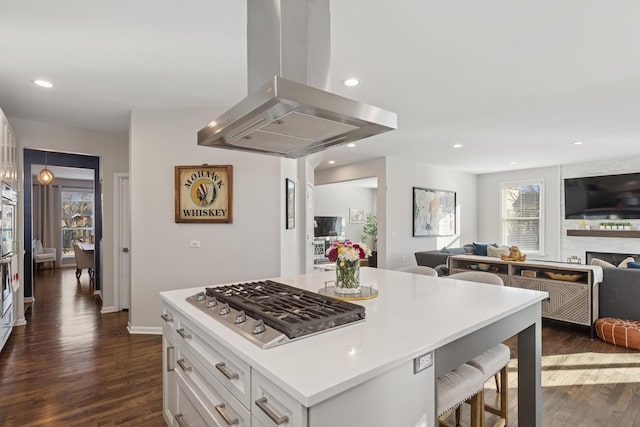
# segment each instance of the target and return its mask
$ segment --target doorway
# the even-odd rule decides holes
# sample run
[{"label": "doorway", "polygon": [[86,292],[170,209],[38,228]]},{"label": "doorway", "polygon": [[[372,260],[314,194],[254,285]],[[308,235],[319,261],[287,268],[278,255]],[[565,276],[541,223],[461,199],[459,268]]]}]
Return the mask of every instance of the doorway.
[{"label": "doorway", "polygon": [[93,171],[94,213],[95,255],[95,292],[101,292],[101,263],[102,215],[99,161],[99,157],[58,152],[52,152],[40,150],[24,149],[23,169],[24,173],[24,189],[23,193],[24,209],[24,294],[25,302],[33,301],[34,268],[32,248],[33,234],[33,181],[31,173],[32,165],[43,165],[89,169]]}]

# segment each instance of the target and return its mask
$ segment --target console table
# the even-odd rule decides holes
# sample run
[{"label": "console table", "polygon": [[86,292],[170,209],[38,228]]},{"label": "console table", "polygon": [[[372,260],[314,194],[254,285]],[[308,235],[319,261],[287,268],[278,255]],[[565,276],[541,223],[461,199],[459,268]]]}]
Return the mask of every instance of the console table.
[{"label": "console table", "polygon": [[545,291],[549,294],[548,298],[542,302],[542,317],[583,325],[590,326],[592,339],[595,331],[594,325],[599,316],[599,285],[603,279],[602,268],[598,266],[542,261],[525,261],[521,262],[505,261],[499,258],[473,255],[453,255],[448,258],[448,266],[451,274],[465,271],[480,270],[477,264],[486,264],[485,270],[499,275],[506,286]]}]

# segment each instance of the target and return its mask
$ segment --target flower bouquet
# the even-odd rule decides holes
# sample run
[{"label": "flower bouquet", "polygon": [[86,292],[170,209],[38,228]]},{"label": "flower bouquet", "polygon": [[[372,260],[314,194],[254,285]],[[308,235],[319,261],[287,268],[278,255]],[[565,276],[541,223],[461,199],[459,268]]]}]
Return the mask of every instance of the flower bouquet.
[{"label": "flower bouquet", "polygon": [[331,245],[327,251],[327,256],[329,260],[336,263],[336,293],[341,294],[351,294],[360,292],[360,283],[359,274],[360,260],[368,258],[371,254],[371,250],[368,245],[361,243],[354,243],[349,240],[343,242],[336,240]]}]

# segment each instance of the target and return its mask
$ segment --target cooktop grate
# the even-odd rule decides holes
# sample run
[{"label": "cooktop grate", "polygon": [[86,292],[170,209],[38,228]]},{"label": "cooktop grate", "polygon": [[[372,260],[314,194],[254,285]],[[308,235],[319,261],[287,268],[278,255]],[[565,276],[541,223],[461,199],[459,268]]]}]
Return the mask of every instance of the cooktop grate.
[{"label": "cooktop grate", "polygon": [[281,332],[291,339],[365,319],[365,310],[362,306],[311,292],[305,290],[269,280],[206,288],[206,297],[215,297],[218,302],[222,302],[237,310],[241,310],[254,319],[262,319],[265,324]]}]

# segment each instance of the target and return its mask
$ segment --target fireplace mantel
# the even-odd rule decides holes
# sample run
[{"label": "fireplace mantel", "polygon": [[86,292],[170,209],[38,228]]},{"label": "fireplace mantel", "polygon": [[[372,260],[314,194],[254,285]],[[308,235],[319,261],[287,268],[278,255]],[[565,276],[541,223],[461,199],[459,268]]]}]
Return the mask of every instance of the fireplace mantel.
[{"label": "fireplace mantel", "polygon": [[640,238],[640,230],[586,230],[568,229],[567,232],[567,236],[599,237],[629,238]]}]

